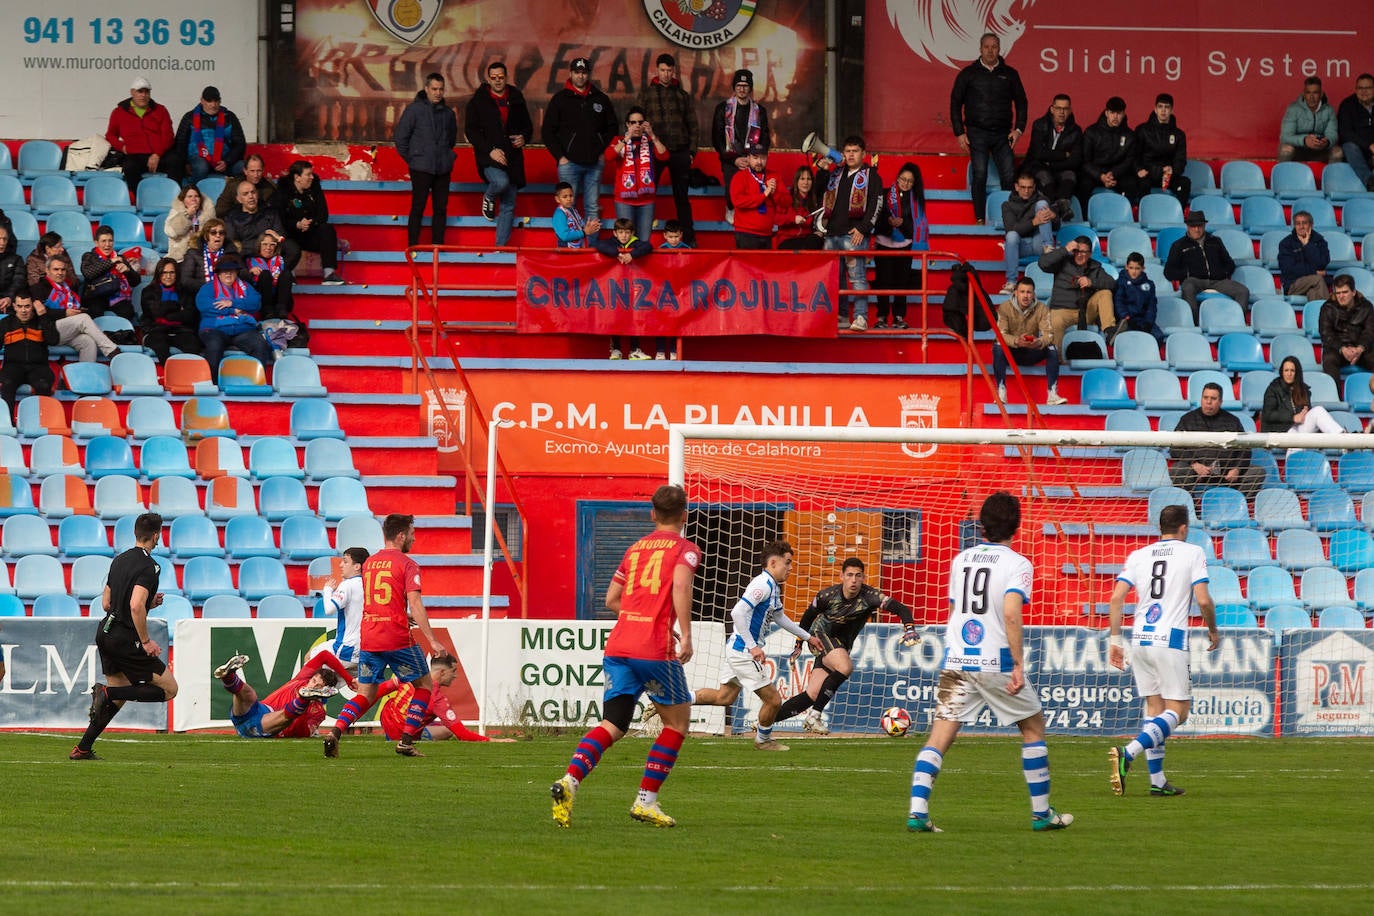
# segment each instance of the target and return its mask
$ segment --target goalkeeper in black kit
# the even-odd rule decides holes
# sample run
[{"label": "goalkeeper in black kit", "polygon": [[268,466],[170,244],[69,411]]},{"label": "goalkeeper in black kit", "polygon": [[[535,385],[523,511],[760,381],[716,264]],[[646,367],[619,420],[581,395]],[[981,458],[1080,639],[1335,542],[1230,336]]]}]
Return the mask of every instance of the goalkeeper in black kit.
[{"label": "goalkeeper in black kit", "polygon": [[[849,557],[842,564],[841,582],[818,592],[804,613],[799,625],[821,640],[823,648],[809,677],[805,692],[795,695],[783,704],[776,721],[782,721],[803,712],[807,712],[803,728],[817,734],[827,734],[829,730],[822,721],[821,714],[839,688],[852,674],[854,664],[849,652],[860,631],[877,611],[889,611],[897,615],[905,625],[902,644],[910,647],[920,642],[911,609],[865,583],[865,565],[858,557]],[[798,640],[792,658],[800,653],[802,641]]]}]

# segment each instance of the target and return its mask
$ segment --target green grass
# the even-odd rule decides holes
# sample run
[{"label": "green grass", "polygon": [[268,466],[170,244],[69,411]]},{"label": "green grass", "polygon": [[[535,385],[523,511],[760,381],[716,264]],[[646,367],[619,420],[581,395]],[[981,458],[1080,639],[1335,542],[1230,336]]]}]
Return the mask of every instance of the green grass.
[{"label": "green grass", "polygon": [[97,746],[102,762],[69,763],[70,736],[11,734],[0,739],[5,849],[0,898],[12,913],[556,912],[669,913],[1074,912],[1366,912],[1373,887],[1368,838],[1374,823],[1374,742],[1363,740],[1171,741],[1168,773],[1189,795],[1159,800],[1140,793],[1148,779],[1136,774],[1123,799],[1109,792],[1105,741],[1050,738],[1054,805],[1077,818],[1070,831],[1033,834],[1016,741],[967,737],[956,744],[936,785],[931,812],[943,835],[912,835],[904,829],[911,765],[920,740],[790,740],[790,754],[759,754],[746,739],[689,739],[661,801],[680,826],[660,831],[628,819],[648,742],[630,738],[613,748],[579,793],[571,831],[550,821],[548,786],[563,771],[577,735],[501,745],[425,744],[426,760],[401,759],[380,738],[348,737],[339,760],[324,760],[317,741],[246,741],[223,736],[107,736]]}]

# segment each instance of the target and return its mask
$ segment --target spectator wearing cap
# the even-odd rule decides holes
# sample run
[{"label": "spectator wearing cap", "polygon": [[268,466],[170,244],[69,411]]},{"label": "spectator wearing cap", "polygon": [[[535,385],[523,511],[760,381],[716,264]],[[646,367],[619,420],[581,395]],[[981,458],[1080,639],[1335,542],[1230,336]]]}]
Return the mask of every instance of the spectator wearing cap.
[{"label": "spectator wearing cap", "polygon": [[655,182],[659,183],[665,166],[670,175],[677,219],[682,228],[684,244],[693,248],[697,245],[689,193],[689,177],[698,142],[698,126],[694,104],[678,78],[676,58],[671,54],[662,52],[655,61],[656,75],[645,84],[640,97],[640,104],[658,136],[670,152],[667,162],[656,164]]},{"label": "spectator wearing cap", "polygon": [[517,191],[527,185],[522,151],[533,135],[533,124],[523,95],[519,89],[509,84],[506,63],[495,60],[486,67],[486,82],[479,86],[469,102],[465,113],[465,135],[473,149],[476,167],[482,180],[487,184],[481,203],[484,218],[496,223],[495,243],[498,247],[507,245],[513,230]]},{"label": "spectator wearing cap", "polygon": [[734,224],[736,248],[742,250],[770,250],[772,241],[781,221],[791,210],[791,201],[787,190],[781,187],[776,174],[767,170],[768,150],[760,146],[749,146],[743,159],[746,167],[737,171],[732,182],[730,193],[737,206]]},{"label": "spectator wearing cap", "polygon": [[111,148],[123,156],[123,175],[131,191],[135,190],[143,174],[165,171],[163,158],[174,141],[169,111],[151,98],[151,85],[147,79],[139,76],[131,82],[130,97],[117,104],[110,114],[105,137]]},{"label": "spectator wearing cap", "polygon": [[1174,242],[1168,254],[1164,269],[1165,278],[1180,284],[1181,295],[1190,304],[1195,322],[1199,315],[1199,295],[1206,291],[1213,291],[1232,298],[1248,310],[1250,292],[1244,285],[1231,279],[1236,266],[1221,240],[1206,231],[1207,219],[1201,211],[1191,211],[1186,218],[1186,235]]},{"label": "spectator wearing cap", "polygon": [[186,176],[183,180],[183,186],[195,183],[213,173],[227,177],[243,175],[246,137],[238,117],[228,108],[223,107],[220,91],[214,86],[207,86],[202,90],[200,102],[181,118],[172,147],[176,154],[184,159]]},{"label": "spectator wearing cap", "polygon": [[1139,181],[1135,174],[1136,152],[1136,138],[1126,118],[1126,103],[1121,97],[1113,96],[1107,100],[1103,111],[1097,120],[1084,131],[1082,163],[1078,175],[1077,194],[1083,213],[1087,213],[1089,199],[1097,188],[1125,195],[1134,205],[1140,197]]},{"label": "spectator wearing cap", "polygon": [[437,71],[426,75],[423,87],[403,112],[396,125],[394,136],[396,150],[409,167],[411,182],[411,201],[407,229],[407,245],[418,245],[426,201],[432,201],[431,238],[434,245],[443,245],[446,229],[448,196],[452,170],[456,157],[454,150],[458,138],[456,113],[445,101],[445,80]]},{"label": "spectator wearing cap", "polygon": [[215,266],[213,275],[196,294],[196,306],[200,316],[199,335],[205,347],[205,357],[210,367],[212,378],[217,380],[219,366],[226,348],[234,348],[250,354],[267,366],[271,361],[271,349],[258,324],[258,315],[262,302],[260,295],[240,274],[244,264],[235,254],[225,254]]},{"label": "spectator wearing cap", "polygon": [[1184,173],[1187,157],[1186,134],[1178,128],[1174,112],[1174,99],[1170,93],[1161,93],[1157,96],[1152,114],[1136,129],[1137,155],[1136,175],[1142,186],[1141,193],[1153,188],[1160,188],[1174,194],[1186,209],[1190,198],[1191,181]]},{"label": "spectator wearing cap", "polygon": [[605,151],[617,133],[619,122],[610,98],[591,82],[591,64],[585,56],[572,60],[569,77],[563,88],[552,95],[546,107],[541,130],[541,139],[556,161],[559,181],[570,183],[576,195],[581,194],[585,221],[599,220],[599,188]]},{"label": "spectator wearing cap", "polygon": [[739,168],[737,161],[749,147],[759,147],[765,150],[771,149],[771,136],[767,110],[754,99],[754,75],[749,69],[740,69],[734,72],[732,95],[718,104],[714,110],[712,122],[712,144],[720,158],[723,182],[726,191],[727,221],[733,221],[734,205],[730,195],[734,177]]}]

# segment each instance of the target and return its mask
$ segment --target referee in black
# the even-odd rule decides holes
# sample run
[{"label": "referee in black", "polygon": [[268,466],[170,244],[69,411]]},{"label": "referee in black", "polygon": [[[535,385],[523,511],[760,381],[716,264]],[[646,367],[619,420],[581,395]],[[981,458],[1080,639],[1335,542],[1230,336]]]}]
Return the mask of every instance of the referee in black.
[{"label": "referee in black", "polygon": [[98,626],[95,640],[108,685],[98,683],[93,687],[89,726],[78,744],[68,755],[71,760],[98,760],[92,745],[127,701],[161,703],[171,700],[178,692],[177,684],[161,657],[162,647],[150,638],[147,626],[148,612],[161,604],[162,595],[156,591],[161,569],[150,553],[160,540],[163,519],[158,513],[144,513],[135,520],[134,531],[136,545],[118,556],[111,564],[101,602],[105,613]]}]

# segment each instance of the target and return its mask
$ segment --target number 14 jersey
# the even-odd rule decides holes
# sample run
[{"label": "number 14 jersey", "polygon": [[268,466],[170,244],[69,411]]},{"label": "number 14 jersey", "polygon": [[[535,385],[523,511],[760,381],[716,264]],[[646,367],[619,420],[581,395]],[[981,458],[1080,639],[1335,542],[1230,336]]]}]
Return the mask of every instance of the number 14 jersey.
[{"label": "number 14 jersey", "polygon": [[1033,579],[1033,567],[1029,560],[1006,545],[985,543],[962,551],[952,563],[949,588],[950,614],[946,631],[945,670],[956,670],[1010,673],[1014,666],[1008,644],[1003,613],[1005,595],[1015,592],[1021,594],[1025,606],[1030,602]]},{"label": "number 14 jersey", "polygon": [[620,615],[604,648],[607,656],[653,660],[675,659],[677,654],[673,632],[676,614],[673,604],[673,583],[676,567],[683,564],[695,573],[700,561],[700,550],[694,543],[671,531],[657,531],[642,538],[628,549],[612,579],[622,586]]}]

